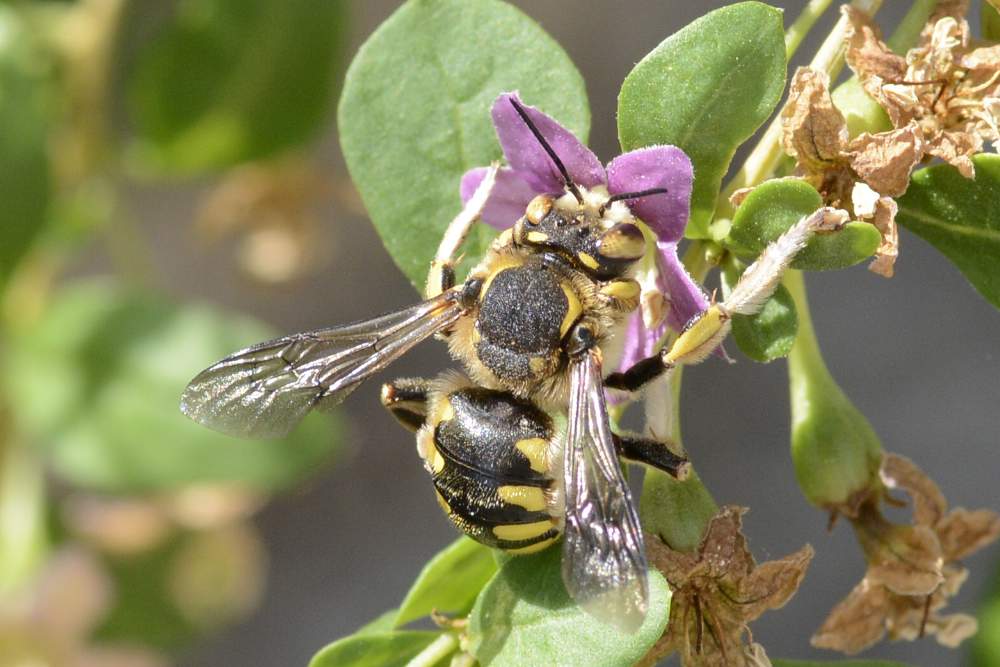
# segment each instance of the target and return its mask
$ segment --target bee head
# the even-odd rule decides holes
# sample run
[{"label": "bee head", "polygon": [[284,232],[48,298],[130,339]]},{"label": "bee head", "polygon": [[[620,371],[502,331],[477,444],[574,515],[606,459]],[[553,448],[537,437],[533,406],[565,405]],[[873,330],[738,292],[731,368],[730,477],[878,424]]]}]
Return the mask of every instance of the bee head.
[{"label": "bee head", "polygon": [[582,205],[568,195],[558,198],[547,195],[539,195],[530,202],[523,217],[515,225],[513,234],[514,242],[518,244],[556,252],[583,270],[601,279],[620,277],[645,253],[645,240],[638,226],[634,224],[627,208],[622,205],[613,210],[606,206],[608,197],[596,191],[585,192]]}]

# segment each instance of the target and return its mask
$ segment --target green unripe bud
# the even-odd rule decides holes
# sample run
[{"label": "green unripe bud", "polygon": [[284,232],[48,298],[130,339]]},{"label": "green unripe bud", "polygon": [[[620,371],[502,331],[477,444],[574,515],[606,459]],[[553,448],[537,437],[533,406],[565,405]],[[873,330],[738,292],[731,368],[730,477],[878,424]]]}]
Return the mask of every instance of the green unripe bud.
[{"label": "green unripe bud", "polygon": [[831,97],[836,108],[841,112],[845,119],[850,137],[853,138],[865,132],[874,133],[891,130],[892,126],[890,119],[884,110],[863,88],[857,77],[851,77],[832,92]]},{"label": "green unripe bud", "polygon": [[881,444],[870,423],[843,392],[828,371],[819,351],[806,301],[802,274],[793,271],[786,275],[786,285],[793,297],[799,316],[799,332],[789,357],[789,369],[792,424],[792,457],[798,482],[808,500],[819,507],[853,515],[859,500],[880,487],[878,472],[882,456]]}]

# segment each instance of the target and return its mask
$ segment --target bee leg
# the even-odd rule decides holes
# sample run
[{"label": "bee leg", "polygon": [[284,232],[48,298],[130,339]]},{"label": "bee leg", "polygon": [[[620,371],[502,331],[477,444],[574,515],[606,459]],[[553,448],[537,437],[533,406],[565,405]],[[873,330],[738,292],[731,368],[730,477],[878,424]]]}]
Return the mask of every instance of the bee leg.
[{"label": "bee leg", "polygon": [[404,427],[414,432],[420,429],[426,421],[428,397],[430,392],[430,381],[422,378],[403,378],[383,385],[381,392],[381,402]]},{"label": "bee leg", "polygon": [[614,373],[605,378],[605,387],[633,392],[638,390],[667,371],[678,365],[688,365],[700,363],[716,349],[731,329],[731,315],[723,304],[714,304],[694,317],[670,346],[662,349],[659,353],[641,360],[623,372]]},{"label": "bee leg", "polygon": [[605,387],[631,392],[635,392],[664,373],[669,368],[664,363],[661,356],[657,354],[639,361],[624,371],[610,374],[605,379]]},{"label": "bee leg", "polygon": [[431,262],[431,267],[429,271],[425,291],[425,297],[429,299],[436,297],[454,287],[456,283],[456,276],[453,263],[450,259],[446,260],[440,260],[436,259]]},{"label": "bee leg", "polygon": [[690,473],[690,463],[686,457],[680,456],[671,451],[669,444],[663,441],[635,436],[614,434],[613,437],[616,448],[621,456],[631,460],[651,466],[664,472],[679,480],[685,480]]}]

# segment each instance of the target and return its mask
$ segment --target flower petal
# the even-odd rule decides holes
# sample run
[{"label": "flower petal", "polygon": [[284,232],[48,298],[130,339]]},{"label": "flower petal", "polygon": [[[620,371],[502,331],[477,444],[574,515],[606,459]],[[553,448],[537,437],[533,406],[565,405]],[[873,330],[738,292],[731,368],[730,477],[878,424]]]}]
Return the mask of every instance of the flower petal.
[{"label": "flower petal", "polygon": [[[502,168],[497,173],[495,184],[481,214],[481,219],[492,227],[502,230],[512,226],[520,218],[524,215],[527,205],[536,194],[535,190],[509,168]],[[483,167],[470,170],[463,175],[460,185],[460,193],[463,204],[468,202],[485,176],[488,168]]]},{"label": "flower petal", "polygon": [[667,329],[664,324],[651,329],[644,325],[641,312],[637,309],[629,316],[624,333],[625,339],[621,359],[618,365],[618,371],[624,372],[636,363],[648,357],[652,356],[656,349],[656,345]]},{"label": "flower petal", "polygon": [[649,226],[657,235],[660,241],[675,242],[681,240],[689,215],[693,176],[691,161],[681,149],[673,146],[654,146],[629,152],[617,157],[608,166],[608,192],[613,195],[656,188],[666,188],[669,193],[625,201],[632,212]]},{"label": "flower petal", "polygon": [[667,315],[667,321],[671,328],[680,331],[696,315],[709,307],[709,301],[704,291],[687,272],[677,255],[677,244],[673,242],[661,242],[656,244],[659,250],[658,260],[662,290],[669,300],[669,309]]},{"label": "flower petal", "polygon": [[[561,194],[565,188],[563,179],[552,160],[519,115],[511,103],[511,99],[522,102],[516,92],[501,94],[494,103],[491,113],[498,138],[509,166],[534,189],[535,194]],[[522,107],[563,163],[574,183],[588,188],[605,184],[605,172],[603,166],[594,154],[569,131],[552,118],[534,107],[522,103]]]}]

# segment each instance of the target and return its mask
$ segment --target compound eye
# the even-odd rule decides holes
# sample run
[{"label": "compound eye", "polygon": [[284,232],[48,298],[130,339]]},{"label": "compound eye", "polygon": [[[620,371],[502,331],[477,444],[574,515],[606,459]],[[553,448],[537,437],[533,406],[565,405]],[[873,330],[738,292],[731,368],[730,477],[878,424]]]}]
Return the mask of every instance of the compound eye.
[{"label": "compound eye", "polygon": [[551,197],[546,195],[538,195],[531,200],[526,209],[525,217],[529,224],[536,225],[540,224],[541,220],[551,211],[553,205],[553,201]]},{"label": "compound eye", "polygon": [[599,255],[604,258],[622,260],[637,260],[645,254],[645,240],[641,231],[637,226],[631,223],[618,223],[602,235],[597,248]]}]

